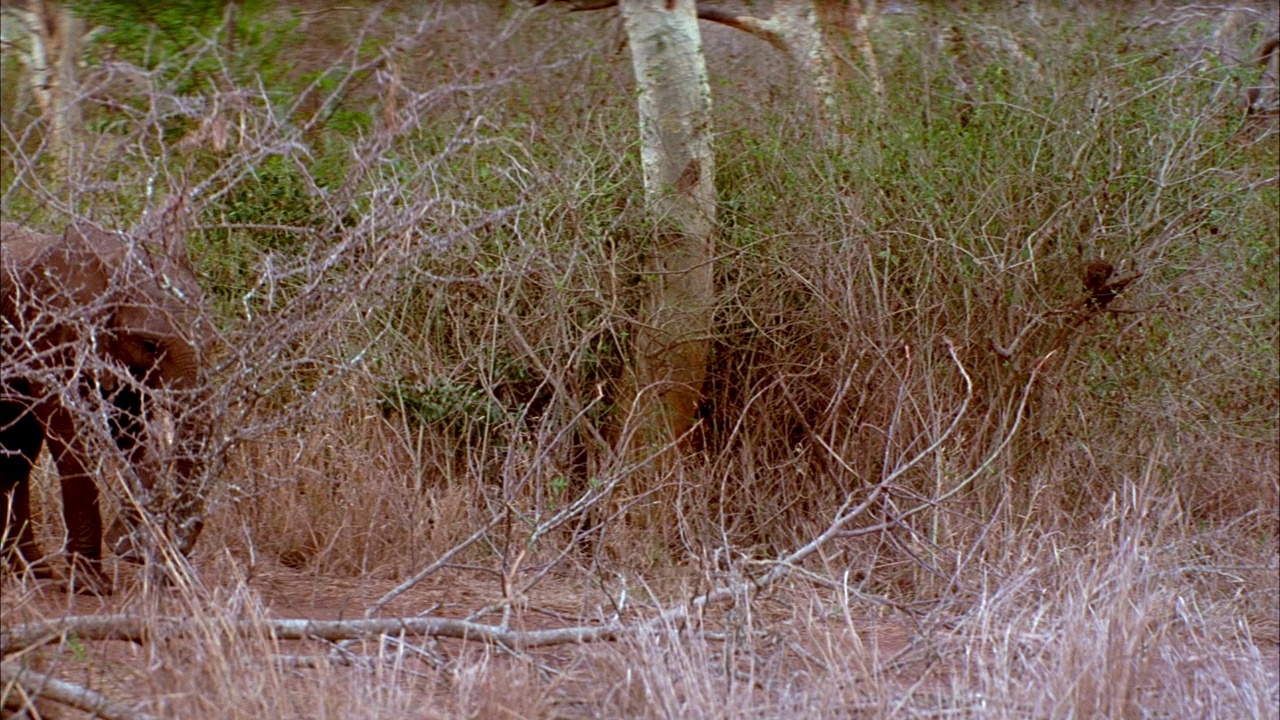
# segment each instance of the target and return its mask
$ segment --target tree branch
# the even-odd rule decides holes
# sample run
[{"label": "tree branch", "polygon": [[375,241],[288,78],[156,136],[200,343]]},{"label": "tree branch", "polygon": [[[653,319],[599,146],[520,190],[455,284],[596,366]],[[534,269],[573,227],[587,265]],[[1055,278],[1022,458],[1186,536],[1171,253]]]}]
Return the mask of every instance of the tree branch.
[{"label": "tree branch", "polygon": [[[380,618],[357,620],[264,619],[256,620],[228,620],[225,625],[240,634],[267,630],[276,641],[315,639],[334,641],[379,635],[429,636],[472,640],[520,649],[560,644],[613,640],[626,633],[628,629],[618,626],[587,626],[535,631],[519,631],[457,619],[427,617],[423,618]],[[189,619],[174,617],[143,617],[123,615],[73,616],[25,624],[0,632],[0,654],[5,656],[73,634],[82,640],[118,640],[142,643],[154,637],[180,637],[193,634],[199,624]]]},{"label": "tree branch", "polygon": [[152,720],[153,716],[136,711],[122,704],[113,701],[98,692],[20,666],[14,663],[0,663],[0,685],[7,686],[14,683],[32,698],[39,697],[78,709],[104,720]]}]

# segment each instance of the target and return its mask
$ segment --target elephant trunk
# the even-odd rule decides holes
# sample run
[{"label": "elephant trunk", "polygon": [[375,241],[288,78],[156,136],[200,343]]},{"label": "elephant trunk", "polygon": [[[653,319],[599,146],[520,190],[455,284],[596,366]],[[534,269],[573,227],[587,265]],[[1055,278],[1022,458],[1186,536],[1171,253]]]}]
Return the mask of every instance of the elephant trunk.
[{"label": "elephant trunk", "polygon": [[172,477],[176,480],[165,525],[168,536],[178,550],[185,555],[192,549],[203,527],[206,490],[205,483],[212,431],[212,412],[209,389],[197,368],[203,367],[202,342],[186,346],[192,350],[190,355],[183,353],[165,357],[161,363],[172,362],[174,368],[170,376],[178,380],[173,389],[181,392],[182,409],[176,417],[177,423],[172,450]]}]

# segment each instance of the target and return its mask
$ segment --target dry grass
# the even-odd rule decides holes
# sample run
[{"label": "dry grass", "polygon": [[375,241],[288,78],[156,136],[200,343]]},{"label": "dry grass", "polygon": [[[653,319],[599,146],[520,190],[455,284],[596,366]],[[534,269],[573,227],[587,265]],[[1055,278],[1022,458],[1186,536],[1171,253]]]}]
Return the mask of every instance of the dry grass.
[{"label": "dry grass", "polygon": [[[221,335],[217,461],[208,480],[212,513],[189,570],[168,586],[121,565],[118,594],[99,600],[5,579],[0,617],[6,632],[34,620],[123,612],[155,624],[146,643],[63,638],[4,659],[98,691],[143,713],[172,718],[809,717],[1276,717],[1280,712],[1280,401],[1277,137],[1274,123],[1240,116],[1234,90],[1259,80],[1233,44],[1257,40],[1255,14],[1185,7],[1162,18],[1058,8],[971,16],[946,10],[883,16],[874,37],[888,91],[882,111],[852,102],[846,149],[818,147],[784,58],[741,33],[705,28],[716,93],[721,224],[716,347],[701,425],[682,464],[629,463],[614,453],[632,431],[620,401],[643,285],[645,242],[627,61],[607,16],[462,5],[387,10],[362,25],[311,13],[280,52],[338,36],[352,48],[343,60],[300,50],[289,75],[241,65],[212,46],[186,51],[235,104],[238,144],[178,151],[156,139],[199,125],[161,68],[145,92],[86,75],[139,108],[127,134],[104,122],[76,178],[46,178],[34,117],[5,111],[4,216],[52,226],[91,207],[102,217],[133,217],[147,178],[183,176],[202,193],[198,255]],[[618,639],[523,648],[445,637],[372,635],[348,642],[273,639],[268,618],[362,619],[367,616],[452,618],[518,631],[616,626]],[[1141,275],[1105,310],[1092,302],[1079,273],[1094,256]],[[9,684],[2,689],[16,716],[83,717]],[[54,480],[36,484],[50,546],[58,535]],[[348,85],[310,78],[370,62]],[[830,538],[785,566],[782,560],[826,531]],[[246,36],[243,58],[271,56]],[[88,116],[112,119],[119,108],[90,106]],[[181,636],[162,617],[186,618]],[[865,503],[838,528],[837,513]]]}]

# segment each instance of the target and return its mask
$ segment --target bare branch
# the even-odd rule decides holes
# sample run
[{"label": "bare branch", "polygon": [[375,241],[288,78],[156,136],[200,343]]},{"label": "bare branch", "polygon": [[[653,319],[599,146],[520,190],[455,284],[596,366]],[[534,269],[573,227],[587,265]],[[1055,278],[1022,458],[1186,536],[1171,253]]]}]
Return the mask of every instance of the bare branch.
[{"label": "bare branch", "polygon": [[1,663],[0,668],[0,685],[16,684],[31,698],[39,697],[78,709],[104,720],[151,720],[154,716],[136,711],[97,692],[11,663]]},{"label": "bare branch", "polygon": [[[613,640],[636,631],[619,626],[587,626],[535,631],[516,631],[458,619],[426,617],[422,618],[380,618],[357,620],[270,619],[234,621],[219,621],[219,625],[243,634],[267,631],[276,641],[313,639],[335,641],[382,635],[428,636],[468,640],[521,649],[553,645]],[[22,625],[0,633],[0,654],[8,655],[73,634],[80,640],[113,640],[143,643],[155,637],[193,637],[200,629],[197,622],[180,617],[144,617],[129,615],[107,615],[103,616],[72,616]]]}]

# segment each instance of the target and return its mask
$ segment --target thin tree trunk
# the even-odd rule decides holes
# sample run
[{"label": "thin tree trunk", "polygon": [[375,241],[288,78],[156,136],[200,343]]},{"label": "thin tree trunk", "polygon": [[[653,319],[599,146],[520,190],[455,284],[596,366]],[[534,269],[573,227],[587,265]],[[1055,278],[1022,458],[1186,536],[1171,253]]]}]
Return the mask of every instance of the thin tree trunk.
[{"label": "thin tree trunk", "polygon": [[26,13],[14,12],[25,27],[29,50],[24,59],[30,73],[29,79],[33,94],[49,127],[47,149],[55,158],[60,176],[65,177],[74,165],[75,138],[80,128],[78,68],[85,29],[84,21],[63,4],[41,0],[28,0]]},{"label": "thin tree trunk", "polygon": [[841,115],[834,79],[836,75],[833,55],[823,36],[819,21],[837,14],[843,19],[845,11],[843,7],[832,9],[835,5],[843,6],[843,0],[828,0],[821,6],[822,14],[812,0],[790,0],[774,4],[772,16],[767,19],[710,6],[699,8],[698,18],[738,29],[764,40],[789,55],[799,68],[806,84],[818,127],[826,134],[836,135],[840,129]]},{"label": "thin tree trunk", "polygon": [[[844,51],[850,44],[862,58],[866,79],[870,80],[872,90],[878,107],[884,103],[884,87],[873,46],[870,39],[870,30],[877,13],[876,0],[816,0],[817,15],[819,23],[846,69],[852,72],[855,68],[853,61]],[[863,79],[846,76],[846,85],[862,84]]]},{"label": "thin tree trunk", "polygon": [[716,200],[710,112],[710,91],[693,0],[623,0],[622,7],[638,86],[642,163],[647,206],[652,224],[648,296],[644,320],[636,334],[635,391],[641,431],[635,436],[642,446],[658,447],[685,435],[693,427],[706,373],[714,308],[713,267]]},{"label": "thin tree trunk", "polygon": [[812,0],[794,1],[775,3],[774,18],[794,60],[801,68],[808,80],[812,103],[822,128],[827,131],[838,131],[840,126],[840,114],[834,84],[834,64],[831,52],[824,40],[818,24],[816,11]]}]

